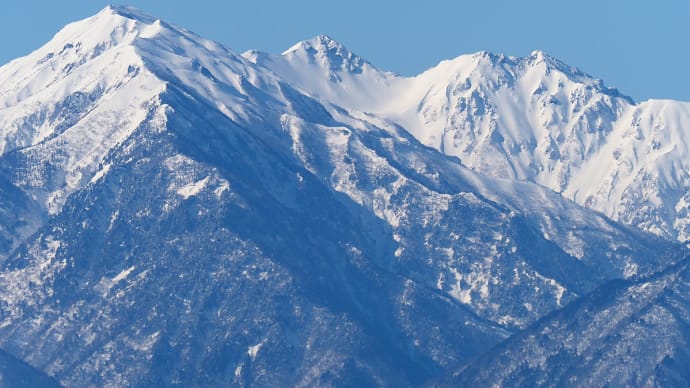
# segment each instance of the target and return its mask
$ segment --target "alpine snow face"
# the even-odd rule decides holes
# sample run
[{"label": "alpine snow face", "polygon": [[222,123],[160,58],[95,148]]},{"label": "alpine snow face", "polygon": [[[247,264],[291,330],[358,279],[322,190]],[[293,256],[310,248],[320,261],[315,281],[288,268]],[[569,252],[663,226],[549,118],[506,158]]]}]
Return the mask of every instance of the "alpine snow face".
[{"label": "alpine snow face", "polygon": [[[656,306],[658,293],[681,288],[684,272],[681,242],[686,238],[688,170],[683,128],[688,106],[673,102],[636,103],[583,73],[537,51],[525,59],[483,53],[455,58],[410,79],[379,70],[325,35],[296,45],[279,56],[255,51],[240,54],[128,7],[108,7],[93,17],[67,26],[43,47],[0,68],[0,344],[9,365],[21,365],[35,380],[72,386],[414,386],[431,382],[527,382],[518,373],[538,373],[520,366],[489,376],[480,372],[526,347],[525,337],[551,323],[579,336],[570,319],[605,316],[609,310],[577,307],[626,297],[627,287],[655,286],[644,302]],[[550,336],[529,363],[549,381],[562,381],[561,372],[539,364],[561,344],[598,354],[592,344]],[[637,360],[641,371],[656,367],[685,360],[668,352]],[[647,326],[648,333],[675,329],[675,338],[686,339],[682,315],[675,324]],[[669,291],[661,310],[684,303],[679,291]],[[614,358],[598,362],[603,375],[616,364]],[[626,374],[609,382],[647,382]],[[627,323],[634,312],[622,307],[618,316]],[[636,325],[628,324],[625,334],[634,339]],[[14,376],[0,367],[5,382]],[[601,332],[595,320],[588,332]],[[633,339],[616,346],[638,346]]]},{"label": "alpine snow face", "polygon": [[[588,75],[538,51],[523,59],[485,53],[463,56],[443,62],[415,77],[407,78],[380,71],[359,59],[337,43],[325,37],[317,37],[311,41],[300,43],[279,56],[255,52],[244,53],[245,57],[290,79],[302,89],[327,101],[397,123],[415,136],[419,141],[448,155],[459,157],[464,165],[486,175],[533,182],[551,189],[584,206],[603,213],[611,218],[666,238],[687,241],[688,225],[689,148],[685,129],[690,118],[690,104],[676,101],[648,101],[639,104]],[[334,71],[338,82],[322,82],[323,78],[333,78]]]}]

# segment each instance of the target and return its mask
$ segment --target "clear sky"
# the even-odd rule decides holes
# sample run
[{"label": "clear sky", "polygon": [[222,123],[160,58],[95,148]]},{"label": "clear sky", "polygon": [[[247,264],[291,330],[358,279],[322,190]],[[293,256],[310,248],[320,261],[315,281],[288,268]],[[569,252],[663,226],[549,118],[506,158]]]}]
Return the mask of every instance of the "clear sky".
[{"label": "clear sky", "polygon": [[309,0],[132,0],[128,2],[89,0],[21,0],[2,4],[0,15],[0,62],[4,63],[38,48],[65,24],[94,14],[109,3],[133,5],[160,18],[189,29],[207,38],[213,39],[238,52],[253,48],[278,54],[298,41],[320,34],[328,34],[380,68],[405,75],[416,74],[442,60],[462,54],[484,51],[526,57],[533,49],[540,49],[604,81],[639,101],[651,98],[669,98],[690,101],[690,1],[686,0],[518,0],[426,0],[422,1],[354,0],[341,1]]}]

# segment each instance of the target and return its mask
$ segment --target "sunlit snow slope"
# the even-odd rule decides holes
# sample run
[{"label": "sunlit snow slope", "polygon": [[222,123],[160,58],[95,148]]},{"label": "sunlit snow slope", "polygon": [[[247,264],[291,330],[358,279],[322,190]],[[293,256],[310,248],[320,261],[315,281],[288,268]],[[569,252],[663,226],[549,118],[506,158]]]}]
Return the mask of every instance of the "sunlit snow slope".
[{"label": "sunlit snow slope", "polygon": [[499,177],[531,181],[549,188],[585,206],[604,213],[612,218],[667,238],[687,240],[689,227],[690,148],[686,128],[690,118],[690,104],[673,101],[649,101],[637,104],[614,89],[540,51],[523,58],[510,57],[482,52],[445,61],[414,77],[402,77],[378,70],[326,35],[299,43],[279,56],[253,51],[245,53],[245,57],[282,75],[298,88],[324,102],[362,113],[363,117],[372,116],[401,125],[423,143],[462,160],[465,165],[481,173]]}]

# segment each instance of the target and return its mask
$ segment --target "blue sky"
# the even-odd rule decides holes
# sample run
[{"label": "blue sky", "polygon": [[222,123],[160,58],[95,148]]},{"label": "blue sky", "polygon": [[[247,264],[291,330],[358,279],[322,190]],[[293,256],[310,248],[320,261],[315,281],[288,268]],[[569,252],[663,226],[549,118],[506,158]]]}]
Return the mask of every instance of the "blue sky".
[{"label": "blue sky", "polygon": [[321,0],[244,0],[132,0],[127,2],[73,0],[57,1],[16,0],[3,6],[0,18],[0,62],[5,63],[42,45],[64,24],[92,15],[109,3],[133,5],[163,19],[187,28],[203,36],[220,42],[238,52],[253,48],[278,53],[297,42],[322,33],[328,34],[380,68],[411,76],[445,59],[482,50],[524,57],[535,49],[540,49],[606,82],[639,101],[651,98],[670,98],[690,101],[690,50],[686,42],[690,34],[690,1],[684,0],[581,0],[577,1],[543,0],[454,0],[399,1],[353,0],[332,2]]}]

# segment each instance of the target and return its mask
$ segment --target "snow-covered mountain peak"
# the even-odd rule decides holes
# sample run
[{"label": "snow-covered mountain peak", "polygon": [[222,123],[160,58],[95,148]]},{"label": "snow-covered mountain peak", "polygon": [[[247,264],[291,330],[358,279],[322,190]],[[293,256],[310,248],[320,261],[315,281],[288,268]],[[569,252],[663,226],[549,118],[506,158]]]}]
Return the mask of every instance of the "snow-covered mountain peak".
[{"label": "snow-covered mountain peak", "polygon": [[[16,60],[0,68],[0,82],[3,86],[0,96],[0,154],[46,140],[74,124],[76,112],[86,113],[83,109],[99,97],[112,94],[136,76],[144,66],[142,58],[132,44],[139,37],[154,36],[161,28],[160,23],[150,18],[144,21],[123,16],[124,8],[107,7],[96,15],[68,25],[62,29],[46,44],[27,56]],[[70,108],[70,119],[56,113],[64,108]],[[68,106],[61,106],[64,101]]]},{"label": "snow-covered mountain peak", "polygon": [[573,79],[575,81],[579,81],[583,78],[591,78],[578,69],[567,64],[541,50],[535,50],[530,53],[530,55],[522,59],[521,64],[527,68],[539,68],[547,75],[552,71],[557,71],[568,77]]},{"label": "snow-covered mountain peak", "polygon": [[534,50],[528,57],[522,58],[518,61],[525,70],[525,72],[534,71],[538,72],[548,77],[554,77],[552,73],[556,73],[555,77],[561,79],[580,84],[593,89],[597,92],[617,98],[622,98],[632,105],[636,105],[633,99],[623,94],[617,89],[612,87],[606,86],[602,80],[594,77],[578,68],[570,65],[555,57],[541,50]]},{"label": "snow-covered mountain peak", "polygon": [[554,65],[558,67],[562,67],[569,70],[573,73],[581,73],[578,69],[572,67],[566,64],[557,58],[553,56],[542,50],[533,50],[524,60],[534,64],[539,63],[545,63],[550,65]]},{"label": "snow-covered mountain peak", "polygon": [[401,78],[393,73],[382,71],[372,65],[329,36],[321,35],[298,43],[279,55],[253,50],[243,53],[242,57],[260,68],[276,74],[282,81],[290,84],[298,90],[318,99],[325,104],[335,104],[345,108],[355,108],[365,111],[372,111],[372,106],[384,100],[381,93],[386,93],[393,82]]},{"label": "snow-covered mountain peak", "polygon": [[112,16],[118,16],[130,19],[139,21],[147,24],[151,24],[159,20],[159,19],[136,8],[131,6],[123,5],[108,5],[95,16],[105,17]]},{"label": "snow-covered mountain peak", "polygon": [[330,81],[338,82],[342,81],[342,74],[361,74],[368,71],[375,71],[374,67],[369,63],[351,51],[342,44],[336,41],[328,35],[319,35],[314,38],[297,43],[281,54],[288,61],[299,65],[316,64],[328,71]]},{"label": "snow-covered mountain peak", "polygon": [[320,34],[310,39],[298,42],[283,52],[282,55],[288,55],[293,52],[304,50],[320,52],[326,53],[331,50],[335,50],[352,54],[345,47],[345,46],[338,42],[328,35]]},{"label": "snow-covered mountain peak", "polygon": [[[513,63],[515,58],[507,56],[504,54],[487,51],[479,51],[475,53],[470,55],[469,56],[481,62],[496,64],[506,61]],[[455,59],[468,56],[466,55],[461,55]]]},{"label": "snow-covered mountain peak", "polygon": [[[135,130],[144,119],[153,114],[157,106],[157,98],[166,88],[166,84],[150,71],[147,64],[152,55],[142,55],[141,40],[149,40],[162,34],[171,37],[182,33],[151,17],[127,7],[106,7],[96,15],[65,26],[46,44],[27,56],[16,60],[0,68],[0,84],[4,85],[0,93],[0,155],[16,152],[15,159],[29,160],[49,155],[45,168],[56,172],[55,177],[48,180],[20,177],[15,181],[23,187],[37,187],[35,198],[51,213],[57,211],[70,193],[86,184],[107,152]],[[115,113],[125,111],[126,115]]]},{"label": "snow-covered mountain peak", "polygon": [[[219,44],[202,38],[186,30],[167,23],[131,7],[108,6],[94,16],[69,24],[60,30],[48,43],[25,57],[19,58],[0,68],[0,83],[4,86],[0,94],[0,109],[5,109],[0,119],[20,114],[26,107],[49,101],[53,103],[75,93],[89,94],[97,90],[99,95],[122,85],[144,70],[159,70],[172,67],[172,63],[193,61],[197,70],[205,69],[199,62],[198,57],[222,57],[226,62],[245,61]],[[0,153],[42,140],[46,136],[38,135],[36,139],[26,139],[36,132],[31,130],[34,125],[23,125],[22,131],[24,139],[13,144],[12,136],[0,136]],[[13,132],[14,125],[3,124],[0,134]]]},{"label": "snow-covered mountain peak", "polygon": [[[73,64],[70,69],[90,61],[113,48],[122,49],[117,55],[117,62],[122,63],[135,57],[141,57],[143,45],[137,44],[143,40],[153,40],[160,36],[162,41],[173,42],[181,42],[177,45],[168,44],[166,48],[173,54],[180,56],[188,55],[183,49],[193,45],[211,52],[221,52],[230,56],[235,55],[218,43],[202,38],[187,30],[168,23],[130,6],[107,6],[95,15],[67,25],[63,28],[46,44],[28,56],[15,61],[22,61],[21,66],[13,67],[26,68],[32,60],[31,67],[41,68],[45,64],[53,72],[60,61],[71,60]],[[16,74],[10,73],[8,78],[17,79]],[[126,59],[123,59],[124,51],[130,50]],[[132,50],[129,46],[137,46],[137,50]],[[8,73],[8,69],[4,69],[4,74]]]},{"label": "snow-covered mountain peak", "polygon": [[[72,77],[81,68],[95,65],[103,68],[114,62],[118,65],[125,65],[125,74],[119,74],[110,68],[109,77],[116,78],[127,74],[128,65],[138,69],[142,63],[141,58],[131,46],[136,39],[156,36],[163,28],[161,22],[152,17],[137,12],[132,8],[108,6],[95,15],[67,25],[63,28],[46,44],[25,57],[17,59],[0,68],[0,82],[5,86],[0,94],[0,108],[10,108],[22,101],[27,101],[31,96],[45,94],[46,86],[59,85],[60,92],[57,97],[64,93],[70,93],[85,86],[84,81],[89,77]],[[66,78],[72,78],[72,82],[67,82]]]},{"label": "snow-covered mountain peak", "polygon": [[351,59],[357,62],[364,62],[364,60],[357,56],[341,43],[335,40],[331,37],[322,33],[310,39],[298,42],[283,52],[281,55],[285,56],[296,55],[303,55],[300,53],[305,52],[313,56],[325,57],[331,59],[338,57],[345,59]]},{"label": "snow-covered mountain peak", "polygon": [[536,49],[531,52],[530,55],[531,58],[543,58],[548,57],[548,54],[545,52],[541,50]]},{"label": "snow-covered mountain peak", "polygon": [[49,43],[44,46],[39,50],[50,49],[57,50],[70,45],[74,47],[78,46],[83,51],[96,49],[101,52],[110,47],[131,43],[134,39],[142,34],[151,34],[150,27],[155,28],[160,25],[160,21],[153,17],[140,12],[130,7],[119,7],[107,6],[97,14],[88,18],[69,24],[59,31]]}]

